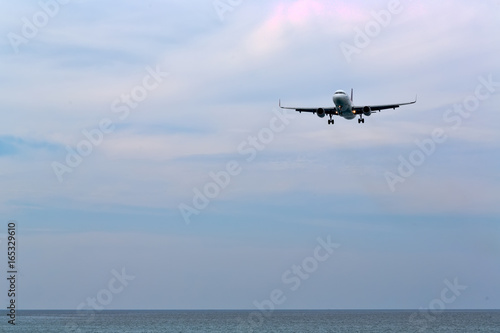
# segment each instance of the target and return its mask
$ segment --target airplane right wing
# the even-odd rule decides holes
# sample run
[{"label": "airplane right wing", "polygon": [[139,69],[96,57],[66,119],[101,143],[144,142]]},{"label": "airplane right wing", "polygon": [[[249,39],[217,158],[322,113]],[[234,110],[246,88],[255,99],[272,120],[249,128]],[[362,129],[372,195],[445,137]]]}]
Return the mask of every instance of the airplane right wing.
[{"label": "airplane right wing", "polygon": [[279,101],[279,107],[283,109],[291,109],[300,112],[308,112],[322,114],[327,114],[338,115],[338,110],[334,107],[324,107],[314,108],[294,107],[287,107],[281,106],[281,101]]}]

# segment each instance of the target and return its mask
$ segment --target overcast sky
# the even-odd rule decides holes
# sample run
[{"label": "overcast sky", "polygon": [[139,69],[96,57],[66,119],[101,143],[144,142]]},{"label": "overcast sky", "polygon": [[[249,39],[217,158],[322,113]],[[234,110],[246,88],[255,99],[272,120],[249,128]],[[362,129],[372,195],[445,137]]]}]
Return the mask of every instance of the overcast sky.
[{"label": "overcast sky", "polygon": [[[2,114],[0,125],[0,234],[6,235],[8,219],[18,221],[19,307],[26,309],[61,309],[92,308],[87,299],[96,298],[98,307],[106,309],[253,309],[267,299],[280,309],[413,309],[441,305],[447,308],[500,308],[500,206],[497,201],[500,195],[500,109],[500,1],[330,1],[316,0],[264,1],[192,0],[113,1],[30,1],[2,2],[0,13],[0,91]],[[364,124],[336,117],[334,126],[312,114],[278,111],[278,99],[285,105],[319,107],[331,106],[334,91],[353,89],[355,105],[409,102],[418,94],[418,103],[366,117]],[[3,238],[0,264],[6,272],[6,242]],[[0,292],[6,305],[7,283],[0,283]]]}]

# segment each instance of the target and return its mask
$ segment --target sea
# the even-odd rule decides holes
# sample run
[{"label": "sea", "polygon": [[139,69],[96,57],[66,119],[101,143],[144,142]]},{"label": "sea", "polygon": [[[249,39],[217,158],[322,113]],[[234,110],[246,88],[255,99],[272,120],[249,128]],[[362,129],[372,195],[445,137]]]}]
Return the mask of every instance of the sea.
[{"label": "sea", "polygon": [[450,311],[406,310],[350,310],[346,311],[336,310],[293,310],[259,311],[255,310],[241,311],[226,310],[202,311],[134,311],[130,310],[110,311],[63,311],[55,310],[49,311],[39,310],[35,311],[21,310],[16,313],[14,325],[8,323],[9,317],[5,311],[0,326],[0,332],[94,332],[114,332],[118,333],[139,332],[170,332],[174,333],[203,332],[301,332],[372,332],[376,333],[427,332],[500,332],[500,310],[475,310],[471,311],[459,310]]}]

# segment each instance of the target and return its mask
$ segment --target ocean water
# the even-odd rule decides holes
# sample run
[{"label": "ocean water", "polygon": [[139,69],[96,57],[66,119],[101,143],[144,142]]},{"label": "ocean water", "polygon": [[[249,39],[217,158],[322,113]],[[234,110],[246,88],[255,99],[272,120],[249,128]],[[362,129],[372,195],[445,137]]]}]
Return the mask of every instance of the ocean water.
[{"label": "ocean water", "polygon": [[316,311],[275,311],[271,312],[249,311],[133,311],[126,310],[120,311],[77,312],[73,311],[21,311],[16,315],[16,326],[8,324],[5,312],[0,327],[0,332],[121,332],[173,332],[177,333],[188,332],[310,332],[399,332],[500,332],[500,311],[445,311],[441,312],[397,311],[335,311],[320,310]]}]

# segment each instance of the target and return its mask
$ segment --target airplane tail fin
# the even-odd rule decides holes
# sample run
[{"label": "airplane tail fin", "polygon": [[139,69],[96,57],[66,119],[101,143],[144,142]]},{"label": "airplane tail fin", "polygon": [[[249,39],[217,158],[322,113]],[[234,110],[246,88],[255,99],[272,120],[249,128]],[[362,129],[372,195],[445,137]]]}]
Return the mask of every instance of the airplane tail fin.
[{"label": "airplane tail fin", "polygon": [[351,88],[351,103],[353,100],[353,88]]}]

